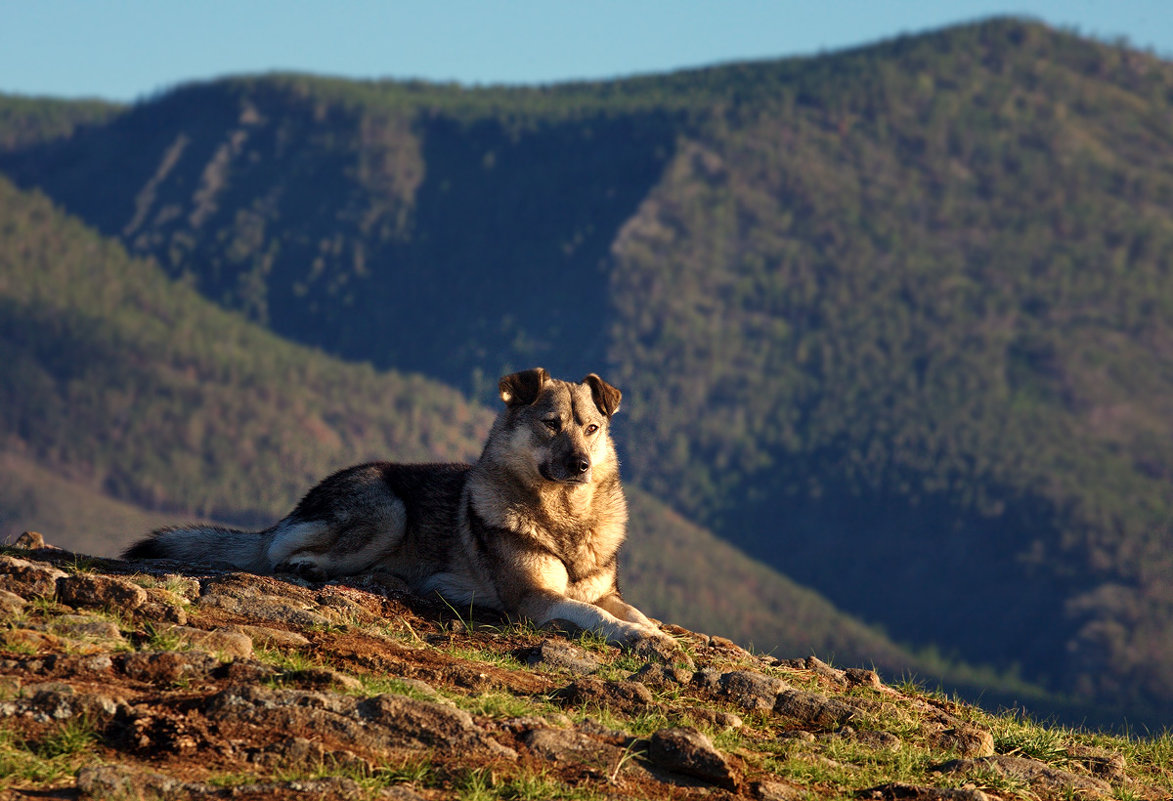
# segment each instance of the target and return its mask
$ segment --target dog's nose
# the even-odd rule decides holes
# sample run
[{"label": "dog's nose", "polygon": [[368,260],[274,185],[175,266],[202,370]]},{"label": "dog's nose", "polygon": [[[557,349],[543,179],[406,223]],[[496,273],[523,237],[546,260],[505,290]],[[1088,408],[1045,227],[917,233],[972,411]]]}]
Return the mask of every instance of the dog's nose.
[{"label": "dog's nose", "polygon": [[575,465],[575,466],[580,474],[585,473],[590,469],[591,465],[589,461],[585,458],[579,457]]}]

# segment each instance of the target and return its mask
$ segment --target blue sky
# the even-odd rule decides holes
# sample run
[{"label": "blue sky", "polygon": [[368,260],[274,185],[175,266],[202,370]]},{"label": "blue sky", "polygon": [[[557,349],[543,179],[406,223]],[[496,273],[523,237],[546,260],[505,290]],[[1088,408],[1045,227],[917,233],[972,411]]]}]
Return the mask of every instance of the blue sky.
[{"label": "blue sky", "polygon": [[739,60],[815,54],[998,14],[1024,15],[1104,39],[1126,38],[1133,44],[1173,58],[1173,4],[1167,0],[1021,0],[1014,2],[959,0],[570,0],[333,0],[0,0],[0,92],[65,97],[95,96],[124,102],[147,96],[183,82],[232,74],[288,70],[362,78],[420,78],[473,85],[546,83],[579,78],[606,78]]}]

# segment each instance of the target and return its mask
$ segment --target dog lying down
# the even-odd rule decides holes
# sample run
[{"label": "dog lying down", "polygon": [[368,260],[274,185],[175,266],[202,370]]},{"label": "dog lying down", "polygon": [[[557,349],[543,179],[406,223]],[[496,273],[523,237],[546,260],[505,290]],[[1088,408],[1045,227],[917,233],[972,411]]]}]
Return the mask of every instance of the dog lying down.
[{"label": "dog lying down", "polygon": [[318,580],[382,570],[400,577],[418,594],[437,593],[454,606],[477,604],[542,625],[559,619],[601,634],[610,643],[669,655],[677,644],[620,595],[616,578],[617,555],[626,535],[627,510],[608,424],[620,405],[621,392],[593,373],[576,383],[553,379],[540,367],[502,377],[498,385],[503,404],[476,464],[363,464],[339,471],[312,488],[287,517],[260,533],[200,525],[161,528],[126,551],[127,559],[164,558],[186,561],[222,561],[255,573],[294,573]]}]

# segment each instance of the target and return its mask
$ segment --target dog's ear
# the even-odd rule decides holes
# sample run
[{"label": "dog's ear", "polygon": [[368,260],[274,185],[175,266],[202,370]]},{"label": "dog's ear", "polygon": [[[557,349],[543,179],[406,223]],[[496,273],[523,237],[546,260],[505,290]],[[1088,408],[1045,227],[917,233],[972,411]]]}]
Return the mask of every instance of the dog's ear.
[{"label": "dog's ear", "polygon": [[593,399],[597,407],[609,418],[619,409],[622,395],[620,390],[604,381],[598,375],[591,373],[584,378],[581,383],[588,385],[591,391]]},{"label": "dog's ear", "polygon": [[548,373],[544,368],[539,367],[512,374],[501,378],[499,382],[499,390],[502,401],[508,406],[512,407],[530,405],[536,401],[546,383],[551,379]]}]

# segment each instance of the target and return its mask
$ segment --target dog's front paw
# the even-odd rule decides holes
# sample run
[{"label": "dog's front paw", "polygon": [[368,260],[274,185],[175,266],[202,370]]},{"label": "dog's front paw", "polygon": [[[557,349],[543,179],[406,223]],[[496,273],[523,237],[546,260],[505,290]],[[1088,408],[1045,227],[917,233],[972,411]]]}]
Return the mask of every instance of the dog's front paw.
[{"label": "dog's front paw", "polygon": [[327,576],[324,570],[318,565],[308,561],[294,561],[290,560],[277,565],[272,571],[276,574],[290,574],[311,582],[321,582],[326,580]]}]

